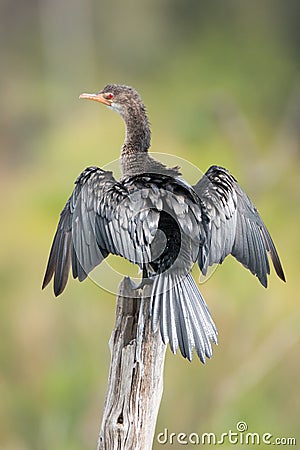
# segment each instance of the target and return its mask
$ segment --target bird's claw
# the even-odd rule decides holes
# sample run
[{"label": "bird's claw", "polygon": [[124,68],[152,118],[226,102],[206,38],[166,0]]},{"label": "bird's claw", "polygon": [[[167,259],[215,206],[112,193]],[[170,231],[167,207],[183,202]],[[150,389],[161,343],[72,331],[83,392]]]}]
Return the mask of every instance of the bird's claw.
[{"label": "bird's claw", "polygon": [[141,289],[142,289],[147,285],[152,285],[154,281],[148,278],[143,278],[139,284],[137,284],[129,277],[128,276],[132,289],[136,290]]}]

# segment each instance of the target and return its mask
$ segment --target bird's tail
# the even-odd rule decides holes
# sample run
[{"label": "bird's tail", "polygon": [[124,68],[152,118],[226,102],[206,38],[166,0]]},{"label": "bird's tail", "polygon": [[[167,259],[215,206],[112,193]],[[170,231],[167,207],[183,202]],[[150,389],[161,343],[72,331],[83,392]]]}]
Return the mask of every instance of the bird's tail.
[{"label": "bird's tail", "polygon": [[194,347],[200,359],[205,364],[206,357],[211,358],[212,354],[212,347],[211,342],[217,344],[217,330],[206,304],[195,282],[190,274],[182,276],[174,272],[172,273],[163,273],[156,277],[153,284],[151,299],[151,306],[152,328],[154,332],[159,328],[164,343],[169,342],[172,352],[177,353],[178,345],[183,356],[191,361]]}]

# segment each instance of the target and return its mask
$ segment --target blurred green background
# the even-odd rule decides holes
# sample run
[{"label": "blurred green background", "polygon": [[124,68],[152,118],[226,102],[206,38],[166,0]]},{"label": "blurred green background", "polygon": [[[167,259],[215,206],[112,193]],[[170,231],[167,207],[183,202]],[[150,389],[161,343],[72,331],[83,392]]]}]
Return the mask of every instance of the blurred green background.
[{"label": "blurred green background", "polygon": [[[247,422],[249,431],[299,438],[300,397],[299,342],[299,247],[300,29],[300,3],[292,0],[210,1],[151,0],[105,1],[28,0],[22,3],[2,0],[0,5],[1,93],[0,101],[1,241],[0,273],[1,293],[0,322],[0,448],[4,450],[79,450],[95,448],[105,394],[109,363],[108,341],[114,322],[115,298],[88,280],[82,284],[71,280],[64,294],[56,301],[50,287],[42,293],[40,287],[52,238],[60,212],[73,187],[73,181],[87,165],[104,165],[117,158],[124,134],[124,127],[119,117],[96,104],[77,101],[81,91],[97,91],[110,81],[131,84],[140,92],[148,108],[153,132],[152,150],[178,155],[205,171],[212,163],[222,165],[231,170],[261,212],[281,255],[288,282],[283,284],[272,272],[268,290],[263,289],[255,278],[230,257],[201,288],[219,329],[219,342],[212,359],[204,367],[196,358],[191,364],[168,351],[165,368],[165,388],[157,425],[157,433],[167,428],[171,432],[226,432],[242,420]],[[164,448],[180,448],[174,444]]]}]

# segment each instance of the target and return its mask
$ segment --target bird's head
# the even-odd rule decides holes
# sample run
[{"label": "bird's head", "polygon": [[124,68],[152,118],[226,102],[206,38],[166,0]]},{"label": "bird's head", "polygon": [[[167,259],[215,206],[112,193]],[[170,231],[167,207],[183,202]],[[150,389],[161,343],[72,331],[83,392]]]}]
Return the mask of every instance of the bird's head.
[{"label": "bird's head", "polygon": [[83,99],[93,100],[101,103],[116,111],[125,119],[129,114],[132,115],[137,112],[145,109],[140,96],[132,87],[124,85],[108,84],[100,91],[96,93],[92,94],[86,93],[82,93],[78,98]]},{"label": "bird's head", "polygon": [[94,94],[82,93],[79,98],[93,100],[103,104],[120,114],[126,125],[126,138],[124,143],[122,153],[138,152],[146,152],[150,146],[151,131],[145,107],[139,94],[131,86],[112,84],[108,84],[100,91]]}]

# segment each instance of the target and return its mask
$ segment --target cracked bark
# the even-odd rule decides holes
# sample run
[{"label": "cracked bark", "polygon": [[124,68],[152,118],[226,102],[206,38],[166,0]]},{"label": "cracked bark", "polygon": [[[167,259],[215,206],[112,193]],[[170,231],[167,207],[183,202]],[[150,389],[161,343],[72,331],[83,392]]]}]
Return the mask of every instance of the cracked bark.
[{"label": "cracked bark", "polygon": [[111,360],[107,391],[101,428],[99,436],[97,450],[150,450],[152,446],[158,412],[163,390],[163,372],[166,347],[163,343],[159,331],[152,333],[149,315],[149,297],[151,293],[151,286],[145,286],[142,292],[133,290],[129,278],[124,278],[119,287],[119,292],[117,298],[115,327],[110,339]]}]

